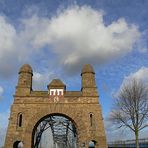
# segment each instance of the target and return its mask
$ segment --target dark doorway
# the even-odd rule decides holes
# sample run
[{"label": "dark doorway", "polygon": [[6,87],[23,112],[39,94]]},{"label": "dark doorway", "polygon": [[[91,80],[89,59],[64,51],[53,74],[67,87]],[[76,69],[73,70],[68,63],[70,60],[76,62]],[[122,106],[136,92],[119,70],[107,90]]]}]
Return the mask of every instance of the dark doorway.
[{"label": "dark doorway", "polygon": [[89,143],[89,144],[88,148],[95,148],[96,142],[95,140],[91,140]]},{"label": "dark doorway", "polygon": [[23,148],[23,142],[21,141],[16,141],[15,143],[14,141],[13,148]]}]

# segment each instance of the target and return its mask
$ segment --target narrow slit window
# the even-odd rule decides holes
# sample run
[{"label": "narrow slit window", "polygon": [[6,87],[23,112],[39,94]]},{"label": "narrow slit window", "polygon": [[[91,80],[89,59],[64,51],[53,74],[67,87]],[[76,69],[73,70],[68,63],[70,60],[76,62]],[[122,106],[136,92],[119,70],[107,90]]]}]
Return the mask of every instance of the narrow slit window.
[{"label": "narrow slit window", "polygon": [[94,125],[93,124],[93,118],[92,120],[93,116],[94,115],[90,114],[90,126]]},{"label": "narrow slit window", "polygon": [[18,119],[18,126],[21,127],[22,125],[22,114],[19,114]]}]

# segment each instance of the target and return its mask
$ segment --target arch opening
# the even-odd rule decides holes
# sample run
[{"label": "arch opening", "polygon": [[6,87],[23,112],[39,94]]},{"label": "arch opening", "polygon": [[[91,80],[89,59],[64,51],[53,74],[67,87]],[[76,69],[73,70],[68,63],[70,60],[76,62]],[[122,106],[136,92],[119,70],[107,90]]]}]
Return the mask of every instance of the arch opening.
[{"label": "arch opening", "polygon": [[52,114],[42,118],[35,126],[32,135],[32,148],[43,148],[41,147],[48,148],[77,148],[77,138],[78,140],[77,132],[75,124],[69,117],[59,114]]},{"label": "arch opening", "polygon": [[16,141],[15,143],[14,141],[13,148],[23,148],[23,142],[21,141]]},{"label": "arch opening", "polygon": [[91,140],[89,143],[89,144],[88,148],[95,148],[96,142],[95,140]]}]

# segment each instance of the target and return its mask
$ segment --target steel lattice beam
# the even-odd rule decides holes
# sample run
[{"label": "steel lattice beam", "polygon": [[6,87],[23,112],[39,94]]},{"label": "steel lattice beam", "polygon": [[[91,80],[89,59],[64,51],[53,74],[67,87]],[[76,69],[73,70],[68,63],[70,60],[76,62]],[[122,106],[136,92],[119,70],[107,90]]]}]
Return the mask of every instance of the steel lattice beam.
[{"label": "steel lattice beam", "polygon": [[[74,138],[76,138],[77,135],[75,126],[74,125],[71,121],[64,117],[60,116],[51,116],[47,118],[40,123],[37,129],[36,134],[34,148],[39,148],[39,146],[43,132],[49,128],[51,128],[52,136],[53,136],[53,140],[54,144],[57,143],[57,144],[62,143],[60,144],[64,143],[64,144],[67,148],[71,148],[73,144],[74,141],[77,141],[72,139],[70,141],[69,139],[73,137]],[[48,125],[50,126],[47,126]]]}]

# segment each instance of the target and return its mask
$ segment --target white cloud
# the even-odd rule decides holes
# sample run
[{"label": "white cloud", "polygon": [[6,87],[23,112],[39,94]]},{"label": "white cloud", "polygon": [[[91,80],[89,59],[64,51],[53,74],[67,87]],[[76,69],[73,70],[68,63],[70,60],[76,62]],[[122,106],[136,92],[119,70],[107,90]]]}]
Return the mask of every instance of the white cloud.
[{"label": "white cloud", "polygon": [[0,124],[1,122],[0,127],[2,128],[3,127],[7,127],[8,120],[9,112],[10,111],[5,111],[7,112],[0,112]]},{"label": "white cloud", "polygon": [[141,31],[141,37],[137,43],[137,48],[139,51],[139,52],[143,53],[147,53],[148,51],[148,45],[147,40],[148,28],[146,31],[145,29],[142,33]]},{"label": "white cloud", "polygon": [[33,89],[38,90],[36,89],[41,89],[47,87],[48,82],[49,83],[52,76],[52,73],[44,73],[34,72],[33,77]]},{"label": "white cloud", "polygon": [[6,134],[6,128],[2,127],[0,127],[0,132],[1,130],[0,135],[0,147],[3,146],[4,146],[4,142]]},{"label": "white cloud", "polygon": [[[115,141],[121,141],[121,139],[124,140],[131,140],[135,139],[135,137],[134,132],[127,128],[116,128],[118,127],[106,118],[106,120],[104,120],[105,127],[107,139],[108,142]],[[148,129],[146,128],[144,129],[143,130],[139,132],[139,138],[147,138],[148,136]],[[110,112],[108,116],[109,117],[112,112]]]},{"label": "white cloud", "polygon": [[0,112],[0,132],[1,130],[0,135],[0,146],[3,146],[4,144],[5,137],[8,123],[9,112],[7,111],[5,112]]},{"label": "white cloud", "polygon": [[[126,139],[134,139],[134,133],[131,131],[127,129],[126,130],[124,129],[120,129],[118,130],[116,126],[110,121],[109,120],[105,120],[105,125],[107,136],[108,141],[113,141],[123,139],[123,140]],[[124,78],[122,83],[119,89],[116,93],[114,91],[113,96],[113,97],[117,98],[118,94],[123,87],[130,84],[131,80],[135,79],[139,81],[141,81],[147,84],[148,84],[148,67],[141,67],[139,70],[133,73],[132,73]],[[141,139],[142,138],[146,138],[148,136],[147,132],[148,134],[146,127],[145,129],[141,131],[139,135]],[[108,117],[112,116],[111,115],[114,111],[113,109],[113,111],[109,113]]]},{"label": "white cloud", "polygon": [[[1,40],[0,48],[2,51],[9,51],[13,48],[14,42],[14,40],[16,36],[16,32],[13,26],[7,22],[6,21],[4,17],[0,16],[0,33],[1,31],[0,36],[0,42]],[[2,55],[1,53],[0,57],[2,57]],[[1,52],[3,53],[5,52]]]},{"label": "white cloud", "polygon": [[112,94],[113,98],[117,98],[118,95],[121,90],[124,86],[129,85],[131,84],[132,80],[135,80],[143,82],[146,84],[148,84],[148,67],[142,67],[137,71],[135,72],[130,74],[124,78],[121,85],[120,84],[120,88],[116,91],[112,92]]},{"label": "white cloud", "polygon": [[12,72],[14,66],[15,68],[15,61],[17,61],[17,55],[15,58],[16,51],[15,47],[15,43],[17,39],[17,36],[15,28],[8,22],[4,16],[0,16],[0,62],[1,60],[0,67],[0,75],[3,75],[4,76],[11,71]]},{"label": "white cloud", "polygon": [[141,67],[139,70],[134,73],[132,73],[128,76],[125,77],[122,83],[121,87],[127,83],[131,81],[129,80],[135,79],[139,81],[141,81],[145,83],[148,83],[148,67]]},{"label": "white cloud", "polygon": [[[59,63],[61,65],[66,67],[69,71],[75,68],[80,66],[85,63],[100,64],[114,58],[131,51],[133,46],[140,36],[140,33],[136,25],[130,24],[127,23],[123,17],[113,22],[109,26],[105,25],[103,18],[103,12],[95,10],[90,7],[86,6],[78,7],[80,6],[73,6],[59,12],[51,18],[41,17],[37,16],[36,14],[29,18],[23,19],[20,20],[20,29],[16,28],[7,21],[4,17],[0,16],[0,32],[3,32],[0,35],[0,43],[1,41],[0,50],[1,54],[0,57],[0,61],[4,61],[0,65],[0,69],[1,75],[6,75],[6,73],[10,74],[15,71],[16,67],[21,64],[20,63],[33,61],[35,57],[44,54],[44,48],[48,48],[49,53],[54,53],[55,56],[54,61]],[[47,64],[49,61],[49,59],[45,59]]]},{"label": "white cloud", "polygon": [[0,99],[4,91],[3,87],[0,86]]},{"label": "white cloud", "polygon": [[97,11],[91,8],[86,6],[80,7],[74,7],[67,9],[51,19],[52,20],[45,19],[41,19],[35,16],[30,20],[25,21],[25,25],[29,28],[39,28],[38,35],[34,39],[34,45],[37,47],[42,47],[45,45],[50,45],[54,48],[54,52],[58,55],[60,55],[60,59],[64,65],[68,65],[79,64],[85,61],[90,61],[94,63],[102,62],[112,58],[123,54],[131,51],[133,45],[136,41],[140,35],[140,33],[135,25],[129,24],[122,18],[118,20],[107,26],[106,27],[103,21],[103,14],[101,11]]},{"label": "white cloud", "polygon": [[133,78],[144,81],[144,82],[148,82],[148,67],[141,67],[138,71],[129,75],[128,78]]},{"label": "white cloud", "polygon": [[105,127],[107,140],[108,142],[115,141],[120,141],[121,139],[124,140],[134,139],[134,137],[133,135],[131,139],[132,130],[131,132],[128,128],[121,129],[120,127],[120,129],[107,118],[109,117],[111,116],[109,115],[113,113],[111,111],[108,116],[106,119],[107,120],[104,120]]}]

